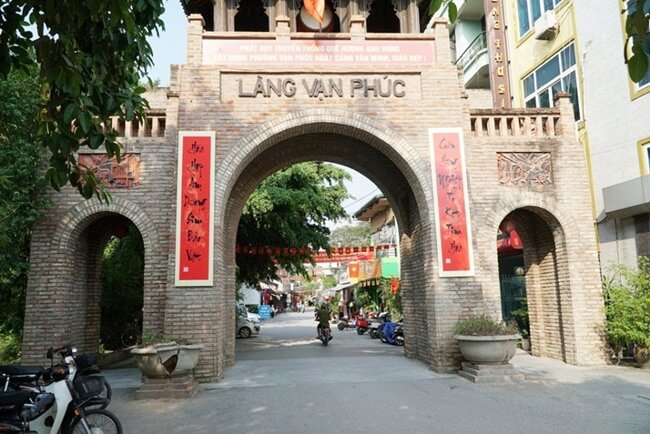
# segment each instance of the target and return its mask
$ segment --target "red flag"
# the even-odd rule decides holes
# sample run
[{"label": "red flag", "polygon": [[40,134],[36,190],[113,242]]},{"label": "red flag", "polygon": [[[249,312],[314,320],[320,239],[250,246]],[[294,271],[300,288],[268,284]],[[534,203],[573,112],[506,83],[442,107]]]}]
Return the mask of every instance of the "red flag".
[{"label": "red flag", "polygon": [[323,23],[323,19],[325,10],[325,0],[303,0],[304,7],[308,14],[321,24]]}]

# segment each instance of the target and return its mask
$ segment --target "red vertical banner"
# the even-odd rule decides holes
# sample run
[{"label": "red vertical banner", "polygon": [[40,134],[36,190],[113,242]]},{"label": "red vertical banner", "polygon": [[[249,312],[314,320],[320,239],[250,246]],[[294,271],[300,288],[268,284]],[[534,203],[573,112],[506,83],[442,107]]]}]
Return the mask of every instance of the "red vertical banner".
[{"label": "red vertical banner", "polygon": [[213,286],[213,245],[214,235],[213,231],[214,205],[213,193],[214,181],[215,137],[214,132],[179,132],[178,164],[177,209],[176,240],[176,259],[175,286]]},{"label": "red vertical banner", "polygon": [[470,219],[468,205],[468,195],[464,154],[463,131],[459,127],[449,129],[429,129],[430,148],[435,201],[439,271],[441,277],[451,277],[470,276],[474,275],[474,270]]}]

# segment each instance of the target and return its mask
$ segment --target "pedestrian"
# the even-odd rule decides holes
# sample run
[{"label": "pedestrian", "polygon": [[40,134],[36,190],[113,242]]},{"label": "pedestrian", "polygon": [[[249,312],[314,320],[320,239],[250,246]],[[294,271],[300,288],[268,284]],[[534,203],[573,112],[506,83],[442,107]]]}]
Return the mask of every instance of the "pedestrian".
[{"label": "pedestrian", "polygon": [[338,319],[341,320],[342,320],[344,316],[344,312],[345,308],[344,303],[341,301],[339,301],[338,306]]}]

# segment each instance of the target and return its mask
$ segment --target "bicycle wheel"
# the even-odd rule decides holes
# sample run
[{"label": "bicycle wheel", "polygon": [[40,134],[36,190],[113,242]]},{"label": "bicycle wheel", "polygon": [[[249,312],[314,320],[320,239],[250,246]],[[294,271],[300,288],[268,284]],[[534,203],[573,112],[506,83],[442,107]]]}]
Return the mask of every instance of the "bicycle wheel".
[{"label": "bicycle wheel", "polygon": [[85,420],[92,433],[99,432],[103,434],[123,434],[121,423],[114,414],[107,410],[103,409],[93,409],[85,412],[84,418],[77,417],[73,421],[67,434],[88,434],[82,421]]},{"label": "bicycle wheel", "polygon": [[133,346],[138,344],[140,339],[140,331],[135,327],[129,327],[123,331],[120,338],[122,344],[125,348]]}]

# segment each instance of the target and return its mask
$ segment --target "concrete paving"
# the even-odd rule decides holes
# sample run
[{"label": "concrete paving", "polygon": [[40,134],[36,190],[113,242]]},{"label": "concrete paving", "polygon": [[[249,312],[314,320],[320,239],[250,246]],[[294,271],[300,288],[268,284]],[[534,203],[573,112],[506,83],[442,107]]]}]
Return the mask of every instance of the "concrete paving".
[{"label": "concrete paving", "polygon": [[421,363],[404,357],[402,348],[386,345],[350,330],[334,331],[334,340],[325,348],[315,339],[316,331],[313,313],[287,313],[263,322],[260,336],[245,340],[237,339],[237,363],[227,370],[221,383],[203,384],[200,392],[191,399],[133,401],[132,395],[140,380],[136,369],[105,370],[114,392],[114,399],[109,408],[117,414],[123,424],[125,433],[325,433],[341,431],[359,433],[498,433],[507,432],[548,433],[650,433],[650,372],[628,367],[606,366],[591,368],[570,366],[554,360],[532,357],[522,352],[513,359],[512,364],[531,379],[524,384],[503,386],[473,384],[455,375],[436,374]]}]

